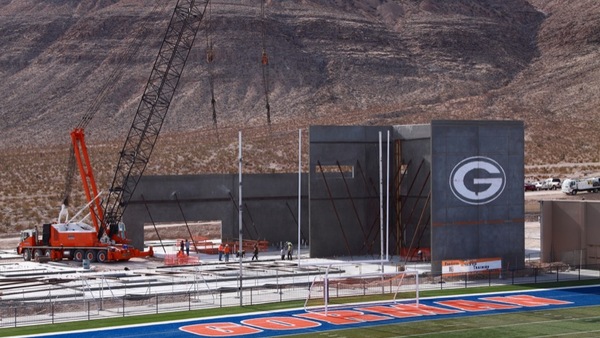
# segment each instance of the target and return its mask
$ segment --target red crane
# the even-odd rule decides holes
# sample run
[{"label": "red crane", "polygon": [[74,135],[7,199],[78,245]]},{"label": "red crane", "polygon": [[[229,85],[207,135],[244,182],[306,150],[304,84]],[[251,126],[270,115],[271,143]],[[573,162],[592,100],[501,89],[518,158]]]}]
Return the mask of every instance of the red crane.
[{"label": "red crane", "polygon": [[71,134],[74,155],[82,179],[84,190],[88,203],[93,226],[80,222],[73,222],[67,219],[61,224],[61,216],[58,223],[44,224],[41,239],[37,229],[23,230],[17,251],[26,261],[41,256],[46,256],[53,260],[70,259],[78,261],[86,259],[90,261],[116,261],[127,260],[133,257],[144,257],[154,255],[151,247],[149,251],[144,252],[130,246],[121,218],[145,169],[155,144],[171,102],[209,1],[179,0],[175,8],[130,129],[120,155],[112,183],[102,206],[99,200],[99,195],[89,158],[82,128],[76,128]]}]

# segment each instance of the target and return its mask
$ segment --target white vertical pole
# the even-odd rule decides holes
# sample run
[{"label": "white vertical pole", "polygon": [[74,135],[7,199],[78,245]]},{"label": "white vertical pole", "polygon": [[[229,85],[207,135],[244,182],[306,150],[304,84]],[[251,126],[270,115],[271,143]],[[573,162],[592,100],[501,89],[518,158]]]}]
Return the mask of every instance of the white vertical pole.
[{"label": "white vertical pole", "polygon": [[419,305],[419,272],[417,271],[415,272],[416,278],[416,282],[415,280],[416,286],[416,302],[417,308]]},{"label": "white vertical pole", "polygon": [[238,248],[239,254],[239,288],[240,302],[240,306],[243,306],[242,287],[242,280],[243,282],[242,273],[243,269],[242,260],[243,262],[242,253],[242,240],[243,242],[242,233],[242,213],[243,209],[242,198],[242,145],[242,133],[240,130],[238,135],[239,143],[239,156],[238,154],[239,162],[239,185],[238,198],[239,202],[238,209],[239,236],[239,244]]},{"label": "white vertical pole", "polygon": [[324,295],[324,303],[325,315],[326,317],[328,312],[329,294],[329,283],[328,274],[331,267],[331,265],[328,265],[325,273],[324,284],[324,291],[323,289]]},{"label": "white vertical pole", "polygon": [[384,272],[384,265],[383,261],[384,251],[383,228],[383,189],[382,156],[382,133],[380,130],[379,135],[379,177],[380,199],[380,253],[381,267],[381,271]]},{"label": "white vertical pole", "polygon": [[301,172],[302,166],[301,168],[302,142],[302,131],[303,130],[299,129],[298,137],[298,194],[298,235],[297,254],[298,264],[300,264],[301,236],[301,183],[302,185],[301,176]]},{"label": "white vertical pole", "polygon": [[386,197],[387,195],[386,202],[386,261],[389,261],[389,220],[390,196],[390,132],[388,129],[387,134],[387,169],[386,192]]}]

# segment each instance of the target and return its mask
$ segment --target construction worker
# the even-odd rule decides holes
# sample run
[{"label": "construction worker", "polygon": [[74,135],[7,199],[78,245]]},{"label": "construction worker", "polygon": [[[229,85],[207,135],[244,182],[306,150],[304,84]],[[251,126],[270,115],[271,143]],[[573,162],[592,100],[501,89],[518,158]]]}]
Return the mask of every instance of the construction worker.
[{"label": "construction worker", "polygon": [[254,243],[253,250],[252,262],[255,258],[258,262],[258,252],[259,252],[257,243]]},{"label": "construction worker", "polygon": [[287,258],[288,260],[292,260],[293,244],[290,242],[288,242],[287,245]]},{"label": "construction worker", "polygon": [[229,255],[231,252],[231,250],[228,244],[226,244],[224,249],[225,261],[225,262],[229,262]]},{"label": "construction worker", "polygon": [[222,257],[224,252],[224,247],[222,243],[221,243],[218,248],[218,260],[221,261],[222,261]]}]

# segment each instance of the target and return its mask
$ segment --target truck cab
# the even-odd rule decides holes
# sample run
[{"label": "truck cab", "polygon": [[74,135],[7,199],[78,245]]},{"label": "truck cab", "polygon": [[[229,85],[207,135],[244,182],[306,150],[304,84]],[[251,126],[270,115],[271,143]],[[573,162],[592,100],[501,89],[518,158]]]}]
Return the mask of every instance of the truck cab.
[{"label": "truck cab", "polygon": [[17,248],[17,253],[23,256],[25,260],[31,260],[32,254],[31,248],[38,245],[38,236],[37,229],[27,229],[20,232],[20,242]]}]

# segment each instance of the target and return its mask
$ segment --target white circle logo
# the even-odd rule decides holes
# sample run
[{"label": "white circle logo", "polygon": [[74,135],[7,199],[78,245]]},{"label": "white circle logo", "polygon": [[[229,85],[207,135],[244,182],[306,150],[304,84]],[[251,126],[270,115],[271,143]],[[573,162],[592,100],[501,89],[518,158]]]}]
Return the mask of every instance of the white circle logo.
[{"label": "white circle logo", "polygon": [[490,158],[479,156],[475,156],[464,159],[455,166],[451,172],[449,182],[451,190],[458,199],[466,203],[474,205],[480,205],[489,203],[496,199],[503,191],[506,185],[506,175],[503,169],[497,162]]}]

